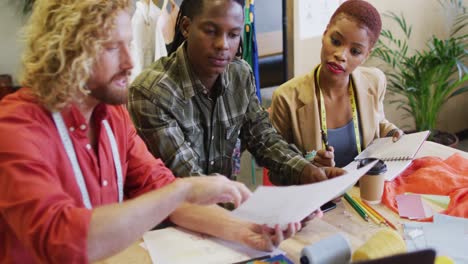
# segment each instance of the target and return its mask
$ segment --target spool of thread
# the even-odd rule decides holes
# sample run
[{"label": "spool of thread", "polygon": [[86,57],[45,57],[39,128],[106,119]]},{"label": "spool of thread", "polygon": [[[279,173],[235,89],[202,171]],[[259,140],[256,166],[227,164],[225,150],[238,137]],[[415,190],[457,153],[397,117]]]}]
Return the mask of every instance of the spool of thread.
[{"label": "spool of thread", "polygon": [[353,253],[352,260],[355,261],[367,260],[385,257],[391,255],[403,253],[407,252],[406,244],[400,235],[395,231],[389,228],[384,228],[379,231],[369,238],[367,242],[359,248]]},{"label": "spool of thread", "polygon": [[349,263],[351,258],[351,248],[347,238],[340,234],[335,234],[303,248],[301,252],[301,256],[300,260],[301,264],[338,264]]}]

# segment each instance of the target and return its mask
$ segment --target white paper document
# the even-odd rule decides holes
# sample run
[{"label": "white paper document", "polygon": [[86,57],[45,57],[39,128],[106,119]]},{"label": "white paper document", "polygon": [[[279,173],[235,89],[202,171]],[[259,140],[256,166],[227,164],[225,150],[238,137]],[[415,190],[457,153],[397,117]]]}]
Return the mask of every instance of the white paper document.
[{"label": "white paper document", "polygon": [[278,224],[284,228],[288,223],[300,221],[317,209],[325,203],[343,194],[346,190],[354,185],[362,175],[363,175],[376,163],[374,162],[360,169],[356,169],[357,166],[351,164],[346,167],[347,174],[328,180],[311,184],[281,187],[267,186],[261,186],[257,188],[251,197],[232,212],[234,216],[260,224],[265,224],[272,226]]},{"label": "white paper document", "polygon": [[327,25],[330,18],[333,13],[344,0],[300,0],[296,3],[298,4],[299,26],[299,36],[301,40],[310,38],[320,36],[322,35]]},{"label": "white paper document", "polygon": [[[435,249],[438,256],[447,256],[453,259],[457,263],[468,263],[468,253],[467,249],[468,241],[468,219],[449,216],[435,213],[433,223],[417,223],[413,222],[404,224],[404,232],[408,250],[411,251],[429,248]],[[411,236],[411,234],[415,234],[415,231],[419,231],[417,236]]]},{"label": "white paper document", "polygon": [[231,263],[248,260],[252,258],[268,255],[276,255],[284,253],[279,250],[272,252],[268,252],[258,251],[239,244],[234,243],[193,232],[180,228],[171,227],[163,229],[146,232],[143,236],[144,241],[151,258],[153,264],[184,264],[188,263],[195,264],[208,264]]}]

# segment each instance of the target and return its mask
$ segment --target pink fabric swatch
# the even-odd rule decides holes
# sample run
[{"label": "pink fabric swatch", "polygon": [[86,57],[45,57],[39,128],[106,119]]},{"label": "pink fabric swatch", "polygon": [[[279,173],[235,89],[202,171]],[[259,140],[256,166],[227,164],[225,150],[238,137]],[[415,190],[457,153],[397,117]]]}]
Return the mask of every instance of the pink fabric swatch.
[{"label": "pink fabric swatch", "polygon": [[419,219],[428,217],[432,215],[432,213],[430,209],[427,205],[425,206],[420,195],[416,194],[402,194],[395,197],[397,202],[398,212],[401,217],[405,217],[411,219]]}]

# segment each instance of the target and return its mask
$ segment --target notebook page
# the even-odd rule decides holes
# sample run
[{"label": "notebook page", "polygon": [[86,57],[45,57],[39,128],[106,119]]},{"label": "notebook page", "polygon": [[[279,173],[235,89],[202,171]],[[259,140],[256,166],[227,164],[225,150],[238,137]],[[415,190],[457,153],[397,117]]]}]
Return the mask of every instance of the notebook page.
[{"label": "notebook page", "polygon": [[403,135],[397,142],[393,142],[391,137],[380,138],[376,139],[362,152],[354,159],[357,160],[371,157],[380,159],[385,160],[409,160],[413,159],[423,143],[427,138],[430,132],[429,131],[417,132],[419,133],[407,134]]},{"label": "notebook page", "polygon": [[385,163],[387,167],[387,171],[385,174],[385,180],[387,181],[391,181],[402,173],[412,162],[412,160],[401,160],[397,161],[385,161]]}]

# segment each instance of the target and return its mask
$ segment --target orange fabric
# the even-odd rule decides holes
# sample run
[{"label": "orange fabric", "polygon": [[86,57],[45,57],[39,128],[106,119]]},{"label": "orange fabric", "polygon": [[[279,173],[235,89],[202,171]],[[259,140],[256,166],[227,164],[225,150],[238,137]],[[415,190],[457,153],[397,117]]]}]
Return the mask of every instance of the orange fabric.
[{"label": "orange fabric", "polygon": [[468,160],[459,154],[454,154],[445,160],[435,157],[426,157],[414,160],[411,166],[392,182],[386,182],[382,202],[395,212],[398,212],[395,196],[407,192],[425,194],[446,195],[450,196],[450,202],[447,209],[441,213],[454,216],[468,218]]}]

